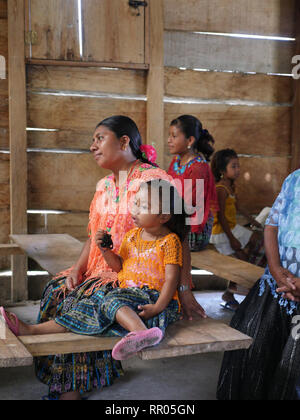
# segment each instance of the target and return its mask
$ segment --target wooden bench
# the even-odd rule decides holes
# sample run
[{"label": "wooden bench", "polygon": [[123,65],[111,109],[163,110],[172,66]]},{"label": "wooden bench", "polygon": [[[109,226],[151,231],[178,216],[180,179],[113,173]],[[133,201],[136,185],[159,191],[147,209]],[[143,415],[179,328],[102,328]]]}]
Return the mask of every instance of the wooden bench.
[{"label": "wooden bench", "polygon": [[246,262],[237,259],[232,257],[223,255],[214,250],[207,249],[197,253],[191,252],[191,258],[192,266],[212,272],[213,274],[217,276],[233,282],[250,290],[254,285],[262,276],[265,270],[262,268]]},{"label": "wooden bench", "polygon": [[[193,321],[180,321],[172,325],[167,329],[165,338],[160,345],[143,351],[139,355],[143,360],[147,360],[203,353],[244,349],[249,348],[252,342],[251,338],[219,321],[211,319],[198,319]],[[111,350],[120,338],[86,336],[69,333],[38,336],[14,337],[13,346],[14,352],[9,355],[9,347],[13,338],[9,331],[6,339],[0,341],[0,367],[18,366],[32,363],[32,357],[56,354],[69,354],[75,352],[83,352]],[[53,275],[73,265],[78,258],[82,248],[82,243],[68,235],[48,235],[11,235],[14,241],[26,254],[37,262],[44,269]],[[200,268],[205,268],[201,262]],[[2,348],[6,349],[2,354]]]}]

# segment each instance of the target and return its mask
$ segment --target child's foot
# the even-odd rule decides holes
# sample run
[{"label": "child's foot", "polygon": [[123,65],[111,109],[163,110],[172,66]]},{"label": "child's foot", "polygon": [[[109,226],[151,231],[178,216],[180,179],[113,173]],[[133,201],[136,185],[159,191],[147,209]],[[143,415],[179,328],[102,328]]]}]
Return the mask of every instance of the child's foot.
[{"label": "child's foot", "polygon": [[20,321],[15,314],[8,312],[7,313],[3,307],[1,307],[0,310],[0,314],[4,319],[8,327],[13,333],[14,335],[19,336],[30,335],[30,326]]},{"label": "child's foot", "polygon": [[163,337],[163,333],[160,329],[155,327],[148,330],[139,331],[130,333],[126,336],[118,343],[114,347],[112,353],[113,358],[117,360],[125,360],[133,356],[140,351],[145,348],[153,346],[159,344]]}]

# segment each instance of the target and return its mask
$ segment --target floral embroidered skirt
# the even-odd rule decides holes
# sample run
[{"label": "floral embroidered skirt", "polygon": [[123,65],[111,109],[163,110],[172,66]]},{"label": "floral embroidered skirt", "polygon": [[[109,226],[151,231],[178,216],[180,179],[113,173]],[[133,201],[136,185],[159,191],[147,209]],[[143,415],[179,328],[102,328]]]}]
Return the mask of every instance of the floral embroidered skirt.
[{"label": "floral embroidered skirt", "polygon": [[232,319],[231,327],[253,338],[254,342],[248,350],[240,350],[225,353],[219,379],[217,395],[219,400],[300,400],[300,339],[295,340],[293,336],[292,331],[295,326],[292,322],[294,316],[300,315],[300,305],[296,306],[292,314],[279,296],[276,298],[270,285],[266,280],[262,286],[263,279],[256,283]]},{"label": "floral embroidered skirt", "polygon": [[214,219],[213,215],[210,215],[208,220],[202,232],[200,233],[194,233],[190,232],[188,237],[189,245],[191,252],[197,252],[203,250],[209,244],[212,232],[213,225]]},{"label": "floral embroidered skirt", "polygon": [[[55,319],[56,322],[74,333],[85,335],[104,336],[125,336],[128,332],[114,321],[117,310],[124,306],[128,306],[137,312],[138,305],[154,304],[159,297],[159,292],[147,288],[113,289],[111,285],[103,286],[93,291],[91,295],[87,295],[99,278],[87,281],[66,297],[63,292],[66,278],[62,278],[50,281],[43,294],[38,322],[44,322]],[[50,396],[72,391],[88,392],[94,389],[112,385],[114,380],[124,374],[121,364],[113,359],[109,350],[105,352],[98,352],[40,357],[36,359],[36,375],[44,383],[49,386],[49,392]],[[178,304],[176,300],[172,300],[168,307],[161,314],[146,322],[147,328],[158,327],[165,331],[168,325],[179,319]]]}]

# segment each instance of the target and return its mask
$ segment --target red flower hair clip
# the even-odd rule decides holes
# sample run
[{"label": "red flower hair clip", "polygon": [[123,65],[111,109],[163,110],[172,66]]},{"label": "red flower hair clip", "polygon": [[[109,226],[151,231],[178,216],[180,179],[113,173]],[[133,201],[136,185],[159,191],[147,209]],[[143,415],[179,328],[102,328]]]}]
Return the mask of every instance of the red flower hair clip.
[{"label": "red flower hair clip", "polygon": [[155,164],[157,157],[157,153],[155,148],[151,145],[142,145],[140,148],[141,154],[142,152],[143,157],[153,164]]}]

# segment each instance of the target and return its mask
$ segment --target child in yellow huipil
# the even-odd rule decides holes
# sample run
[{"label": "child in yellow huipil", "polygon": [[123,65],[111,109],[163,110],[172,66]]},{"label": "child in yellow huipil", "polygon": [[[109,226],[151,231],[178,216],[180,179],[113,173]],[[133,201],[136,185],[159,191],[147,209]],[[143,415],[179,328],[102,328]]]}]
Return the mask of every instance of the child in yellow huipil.
[{"label": "child in yellow huipil", "polygon": [[[212,160],[212,171],[215,177],[218,200],[220,210],[215,217],[213,227],[212,234],[210,242],[214,245],[217,251],[225,255],[232,256],[245,261],[254,262],[252,259],[261,247],[263,243],[262,232],[255,232],[242,226],[237,223],[237,209],[245,217],[251,225],[262,230],[262,225],[239,206],[235,189],[235,182],[240,175],[240,166],[238,156],[234,150],[228,149],[217,151]],[[225,302],[224,308],[236,310],[240,304],[234,299],[233,291],[237,290],[237,286],[231,282],[227,290],[222,297]],[[248,291],[244,289],[242,294],[246,294]]]},{"label": "child in yellow huipil", "polygon": [[[107,264],[118,276],[118,287],[108,284],[100,290],[94,299],[92,307],[88,304],[88,300],[81,300],[82,312],[86,315],[79,319],[76,312],[71,309],[55,319],[41,324],[30,326],[18,320],[15,315],[6,313],[2,307],[2,313],[10,328],[14,330],[16,335],[63,333],[70,331],[74,333],[85,335],[110,336],[125,336],[114,348],[112,354],[116,360],[125,360],[144,348],[158,344],[162,340],[166,327],[179,319],[180,307],[177,290],[179,283],[183,259],[182,244],[189,230],[185,224],[186,218],[183,202],[174,186],[168,182],[158,179],[142,184],[134,199],[134,203],[130,203],[132,218],[136,227],[126,233],[123,240],[118,254],[103,244],[106,232],[100,228],[95,236],[95,242],[100,249]],[[182,210],[180,214],[175,213],[176,201],[181,203]],[[158,199],[154,201],[155,207],[153,210],[151,197],[156,191]],[[166,212],[166,200],[169,205]],[[86,322],[91,318],[92,322]]]}]

